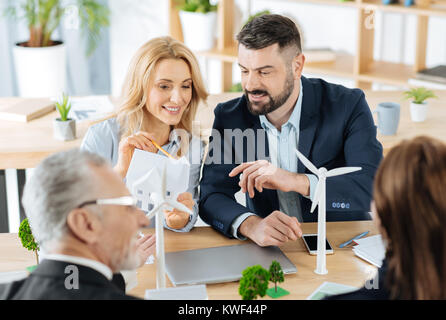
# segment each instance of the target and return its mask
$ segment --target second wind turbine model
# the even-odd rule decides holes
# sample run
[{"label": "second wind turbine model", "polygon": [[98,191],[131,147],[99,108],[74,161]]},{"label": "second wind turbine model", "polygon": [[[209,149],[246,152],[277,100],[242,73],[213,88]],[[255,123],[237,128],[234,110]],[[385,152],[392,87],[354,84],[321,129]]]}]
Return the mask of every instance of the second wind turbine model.
[{"label": "second wind turbine model", "polygon": [[326,266],[326,189],[326,178],[345,174],[361,170],[361,167],[345,167],[337,168],[327,171],[327,169],[323,167],[318,169],[301,153],[297,150],[295,150],[300,161],[304,164],[306,168],[318,177],[318,181],[310,212],[312,213],[318,204],[318,225],[317,248],[317,265],[315,271],[315,273],[323,275],[328,273]]}]

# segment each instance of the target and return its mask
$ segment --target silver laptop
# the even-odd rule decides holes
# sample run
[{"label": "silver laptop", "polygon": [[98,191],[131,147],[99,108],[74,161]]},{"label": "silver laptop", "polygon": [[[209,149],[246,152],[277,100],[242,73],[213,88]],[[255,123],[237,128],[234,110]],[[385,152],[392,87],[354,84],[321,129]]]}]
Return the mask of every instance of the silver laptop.
[{"label": "silver laptop", "polygon": [[279,262],[285,274],[297,273],[297,270],[295,266],[278,247],[261,247],[252,243],[247,244],[200,249],[166,253],[165,258],[167,274],[174,286],[210,283],[230,282],[239,280],[242,276],[242,271],[247,267],[259,264],[263,267],[268,270],[271,263],[274,259]]}]

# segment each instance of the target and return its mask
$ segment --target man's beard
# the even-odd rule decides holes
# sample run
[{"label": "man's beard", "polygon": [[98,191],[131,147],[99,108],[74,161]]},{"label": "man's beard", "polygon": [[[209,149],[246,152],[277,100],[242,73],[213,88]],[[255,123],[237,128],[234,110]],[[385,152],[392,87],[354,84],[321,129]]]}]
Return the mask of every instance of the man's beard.
[{"label": "man's beard", "polygon": [[[269,113],[274,111],[283,105],[288,99],[294,89],[294,80],[293,76],[291,72],[289,72],[285,82],[283,91],[277,96],[273,98],[266,90],[256,89],[258,90],[249,91],[245,90],[244,92],[247,102],[248,109],[250,113],[257,116],[260,115],[265,115]],[[269,97],[269,101],[262,103],[254,103],[249,100],[249,94],[259,95],[260,94],[264,94]],[[261,108],[254,109],[253,105]]]}]

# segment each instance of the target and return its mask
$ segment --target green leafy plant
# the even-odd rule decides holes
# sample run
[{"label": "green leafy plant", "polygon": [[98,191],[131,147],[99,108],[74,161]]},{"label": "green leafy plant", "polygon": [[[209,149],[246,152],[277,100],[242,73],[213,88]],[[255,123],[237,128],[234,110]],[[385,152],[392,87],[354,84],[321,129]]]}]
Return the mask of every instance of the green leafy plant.
[{"label": "green leafy plant", "polygon": [[18,235],[24,248],[28,249],[29,251],[33,251],[36,255],[37,264],[38,262],[39,264],[38,255],[39,247],[35,240],[30,227],[29,223],[28,218],[25,218],[21,223],[19,228],[19,232]]},{"label": "green leafy plant", "polygon": [[421,88],[414,88],[410,90],[403,93],[405,99],[412,99],[412,101],[416,104],[422,104],[426,99],[431,98],[438,98],[434,93],[434,92],[423,87],[419,87]]},{"label": "green leafy plant", "polygon": [[277,283],[280,282],[278,283],[284,282],[284,274],[280,264],[275,260],[273,260],[271,264],[269,269],[270,277],[270,281],[274,283],[275,287],[275,292],[277,292]]},{"label": "green leafy plant", "polygon": [[184,4],[180,6],[180,10],[185,11],[191,12],[206,13],[210,12],[218,10],[217,9],[217,5],[215,5],[211,4],[209,0],[185,0]]},{"label": "green leafy plant", "polygon": [[229,90],[229,92],[241,92],[243,91],[242,86],[240,82],[233,84]]},{"label": "green leafy plant", "polygon": [[64,93],[63,92],[62,101],[60,102],[56,102],[55,104],[60,115],[60,120],[63,121],[67,121],[68,119],[68,114],[71,108],[71,103],[69,103],[69,96]]},{"label": "green leafy plant", "polygon": [[261,297],[265,296],[270,276],[269,272],[260,265],[257,265],[246,268],[242,273],[242,277],[240,281],[239,289],[239,293],[242,297],[243,300],[251,300],[256,299],[259,294]]},{"label": "green leafy plant", "polygon": [[247,20],[244,25],[245,25],[251,21],[255,18],[266,14],[271,14],[270,10],[266,9],[266,10],[261,11],[249,16]]},{"label": "green leafy plant", "polygon": [[109,26],[109,17],[110,13],[108,7],[95,0],[78,0],[74,3],[66,0],[15,0],[13,4],[6,9],[5,14],[8,16],[25,21],[29,30],[29,40],[22,45],[30,47],[44,47],[53,45],[54,41],[51,38],[52,34],[60,24],[63,16],[71,10],[77,12],[81,29],[83,35],[87,37],[87,55],[91,55],[97,45],[103,27]]}]

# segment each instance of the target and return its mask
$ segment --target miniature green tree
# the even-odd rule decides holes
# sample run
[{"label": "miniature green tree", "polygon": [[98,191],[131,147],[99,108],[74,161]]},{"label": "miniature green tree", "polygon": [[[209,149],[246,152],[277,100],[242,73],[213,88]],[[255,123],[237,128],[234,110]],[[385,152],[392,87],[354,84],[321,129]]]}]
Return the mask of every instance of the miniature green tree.
[{"label": "miniature green tree", "polygon": [[245,269],[242,274],[239,287],[239,293],[242,297],[243,300],[251,300],[256,299],[259,294],[261,297],[265,296],[270,276],[269,272],[260,265],[255,265]]},{"label": "miniature green tree", "polygon": [[19,228],[19,232],[18,235],[21,240],[23,247],[29,250],[29,251],[33,251],[36,255],[37,264],[39,263],[38,254],[39,249],[40,249],[37,243],[36,243],[29,224],[28,218],[25,218],[21,223]]},{"label": "miniature green tree", "polygon": [[280,263],[275,260],[273,260],[271,264],[269,269],[270,277],[270,281],[274,283],[274,290],[273,288],[269,288],[266,293],[269,296],[273,298],[279,298],[283,296],[287,295],[290,293],[288,291],[282,288],[277,286],[278,281],[279,283],[284,282],[284,274],[282,269]]},{"label": "miniature green tree", "polygon": [[270,281],[274,283],[275,287],[275,292],[277,292],[277,283],[280,282],[278,283],[284,282],[284,274],[280,264],[275,260],[273,260],[271,264],[269,269],[270,277]]}]

